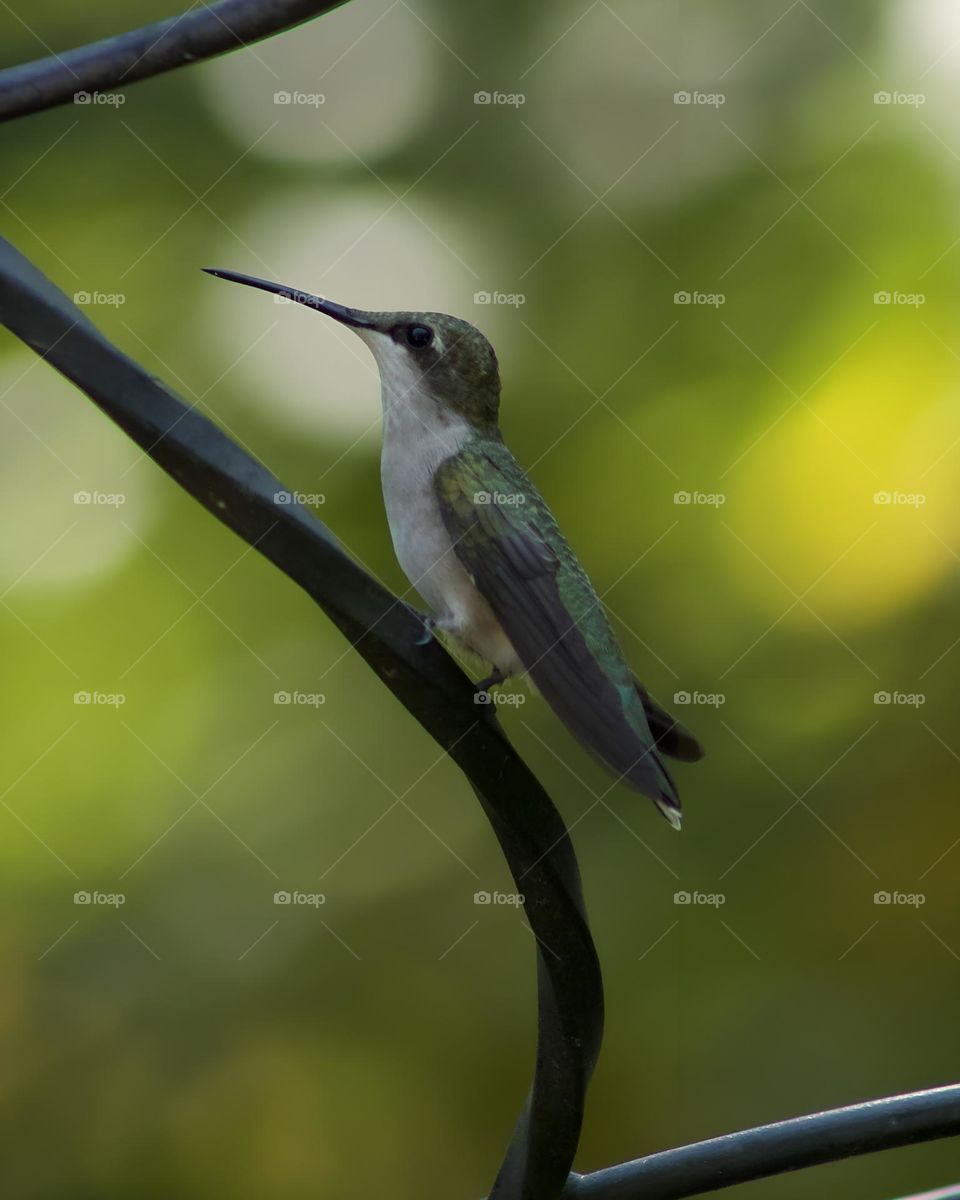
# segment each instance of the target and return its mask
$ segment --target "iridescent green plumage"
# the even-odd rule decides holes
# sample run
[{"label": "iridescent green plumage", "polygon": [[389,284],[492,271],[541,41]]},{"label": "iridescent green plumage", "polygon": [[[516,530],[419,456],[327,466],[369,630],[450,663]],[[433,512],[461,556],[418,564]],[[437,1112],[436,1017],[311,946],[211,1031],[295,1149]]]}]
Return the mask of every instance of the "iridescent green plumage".
[{"label": "iridescent green plumage", "polygon": [[688,759],[701,757],[698,743],[645,693],[637,682],[622,653],[594,587],[566,541],[545,501],[500,438],[476,434],[459,452],[442,463],[435,476],[437,496],[458,557],[499,620],[530,677],[573,734],[625,782],[652,797],[671,822],[678,824],[680,805],[675,786],[660,757],[661,752]]}]

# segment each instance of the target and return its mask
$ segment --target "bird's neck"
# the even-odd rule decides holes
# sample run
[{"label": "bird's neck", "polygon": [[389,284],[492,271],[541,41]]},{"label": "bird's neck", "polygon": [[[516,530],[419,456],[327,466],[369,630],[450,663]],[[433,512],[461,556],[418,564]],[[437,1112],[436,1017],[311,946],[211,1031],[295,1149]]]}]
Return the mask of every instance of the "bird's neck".
[{"label": "bird's neck", "polygon": [[447,408],[429,393],[416,387],[402,394],[390,393],[385,381],[383,396],[383,461],[394,469],[434,470],[445,459],[459,452],[476,434],[474,427],[461,415]]}]

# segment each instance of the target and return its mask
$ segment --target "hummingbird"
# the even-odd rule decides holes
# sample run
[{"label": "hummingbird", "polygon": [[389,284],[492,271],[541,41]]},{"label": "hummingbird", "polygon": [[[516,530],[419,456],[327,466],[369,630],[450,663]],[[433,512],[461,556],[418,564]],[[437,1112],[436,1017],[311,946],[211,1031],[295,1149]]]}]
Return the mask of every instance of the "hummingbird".
[{"label": "hummingbird", "polygon": [[631,671],[596,591],[541,494],[505,444],[498,424],[501,387],[497,357],[487,337],[465,320],[436,312],[375,312],[356,309],[275,282],[226,270],[203,268],[208,274],[269,292],[317,310],[353,330],[372,352],[380,372],[383,412],[381,481],[395,555],[408,579],[430,607],[423,642],[439,632],[492,667],[491,675],[476,685],[478,701],[489,702],[489,689],[516,675],[526,675],[574,737],[623,784],[650,798],[675,829],[680,829],[681,806],[677,790],[663,757],[696,762],[704,753],[697,739],[654,699]]}]

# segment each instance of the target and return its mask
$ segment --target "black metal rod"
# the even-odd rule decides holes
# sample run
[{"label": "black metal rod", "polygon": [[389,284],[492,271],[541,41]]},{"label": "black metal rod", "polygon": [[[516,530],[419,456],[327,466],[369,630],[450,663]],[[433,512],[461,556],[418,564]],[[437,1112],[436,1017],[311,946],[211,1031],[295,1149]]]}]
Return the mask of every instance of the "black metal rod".
[{"label": "black metal rod", "polygon": [[182,14],[122,34],[0,71],[0,120],[6,120],[70,102],[77,93],[108,91],[185,65],[237,49],[293,27],[341,5],[346,0],[217,0],[209,4],[201,3]]},{"label": "black metal rod", "polygon": [[746,1130],[656,1154],[582,1176],[571,1175],[562,1200],[677,1200],[794,1170],[838,1161],[846,1158],[960,1134],[960,1085],[948,1086],[861,1103]]}]

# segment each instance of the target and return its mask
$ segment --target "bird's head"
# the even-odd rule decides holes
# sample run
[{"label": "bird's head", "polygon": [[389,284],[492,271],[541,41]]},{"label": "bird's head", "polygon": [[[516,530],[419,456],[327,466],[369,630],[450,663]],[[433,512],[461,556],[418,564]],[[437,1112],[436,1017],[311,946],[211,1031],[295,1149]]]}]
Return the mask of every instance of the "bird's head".
[{"label": "bird's head", "polygon": [[205,268],[211,275],[271,292],[321,312],[353,330],[370,347],[379,367],[385,408],[398,404],[433,403],[480,429],[496,429],[500,395],[499,371],[495,351],[482,333],[466,321],[446,314],[414,312],[371,312],[349,308],[325,298],[261,279],[225,270]]}]

